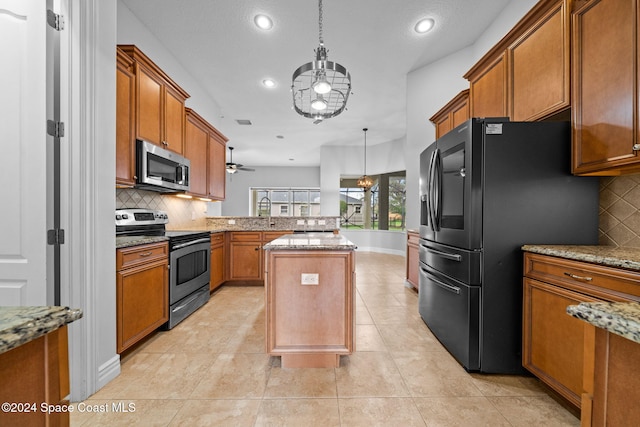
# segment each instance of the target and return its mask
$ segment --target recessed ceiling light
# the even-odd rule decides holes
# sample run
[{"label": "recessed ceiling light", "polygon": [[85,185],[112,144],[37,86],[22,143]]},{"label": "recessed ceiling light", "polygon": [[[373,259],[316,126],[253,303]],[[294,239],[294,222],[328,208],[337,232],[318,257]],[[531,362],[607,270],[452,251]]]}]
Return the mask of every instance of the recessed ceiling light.
[{"label": "recessed ceiling light", "polygon": [[276,138],[279,139],[284,139],[284,136],[282,135],[277,135]]},{"label": "recessed ceiling light", "polygon": [[272,28],[273,24],[272,20],[268,16],[260,14],[254,17],[254,21],[255,25],[261,29],[266,30],[268,30]]},{"label": "recessed ceiling light", "polygon": [[268,88],[273,88],[276,86],[276,82],[273,80],[269,78],[267,78],[262,81],[262,83],[263,85]]},{"label": "recessed ceiling light", "polygon": [[430,18],[426,18],[421,20],[416,24],[414,28],[416,32],[422,34],[427,32],[431,30],[433,27],[435,23],[434,19]]}]

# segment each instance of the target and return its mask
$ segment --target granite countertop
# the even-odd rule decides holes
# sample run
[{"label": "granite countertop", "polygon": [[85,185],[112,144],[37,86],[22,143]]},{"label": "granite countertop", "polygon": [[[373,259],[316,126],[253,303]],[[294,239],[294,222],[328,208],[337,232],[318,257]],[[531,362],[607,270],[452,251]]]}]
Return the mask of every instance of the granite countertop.
[{"label": "granite countertop", "polygon": [[524,245],[521,250],[525,251],[592,263],[612,267],[616,267],[640,271],[640,248],[632,248],[608,246],[571,245]]},{"label": "granite countertop", "polygon": [[593,325],[626,338],[640,344],[640,303],[630,302],[594,302],[592,303],[581,303],[578,305],[572,305],[567,307],[567,313],[577,318],[585,321]]},{"label": "granite countertop", "polygon": [[287,234],[270,242],[262,247],[266,250],[355,250],[357,247],[344,236],[340,234],[328,233],[299,233],[295,234]]},{"label": "granite countertop", "polygon": [[0,354],[31,341],[57,329],[62,326],[72,322],[81,318],[84,315],[80,309],[69,309],[68,307],[56,306],[20,306],[12,307],[0,306]]},{"label": "granite countertop", "polygon": [[116,236],[116,249],[146,244],[168,241],[168,238],[163,236]]}]

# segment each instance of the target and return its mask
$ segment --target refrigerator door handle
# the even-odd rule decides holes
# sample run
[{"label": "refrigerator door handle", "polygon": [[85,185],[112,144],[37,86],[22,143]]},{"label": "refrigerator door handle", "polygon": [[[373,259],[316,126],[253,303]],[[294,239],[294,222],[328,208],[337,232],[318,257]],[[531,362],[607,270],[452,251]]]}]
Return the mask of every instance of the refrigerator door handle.
[{"label": "refrigerator door handle", "polygon": [[444,258],[455,261],[460,262],[462,259],[461,255],[457,254],[453,254],[426,247],[425,248],[428,252],[441,257]]},{"label": "refrigerator door handle", "polygon": [[434,179],[434,223],[435,231],[440,231],[440,227],[442,216],[442,177],[443,179],[442,160],[440,154],[440,150],[436,148],[435,152],[434,165],[434,178],[438,178],[437,181]]},{"label": "refrigerator door handle", "polygon": [[434,282],[433,283],[447,291],[454,293],[458,295],[460,294],[460,288],[458,287],[447,284],[437,279],[432,275],[427,272],[424,268],[420,267],[423,272],[428,275],[430,280]]},{"label": "refrigerator door handle", "polygon": [[431,156],[429,164],[429,172],[427,184],[427,203],[428,219],[430,228],[434,232],[436,231],[435,226],[435,221],[434,208],[433,204],[434,202],[433,197],[434,189],[433,187],[435,175],[435,161],[437,149],[435,149]]}]

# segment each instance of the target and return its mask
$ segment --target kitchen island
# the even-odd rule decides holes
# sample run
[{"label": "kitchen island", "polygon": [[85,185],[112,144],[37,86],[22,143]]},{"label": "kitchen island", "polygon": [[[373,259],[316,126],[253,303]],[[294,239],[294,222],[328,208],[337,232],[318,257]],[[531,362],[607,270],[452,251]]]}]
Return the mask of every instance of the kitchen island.
[{"label": "kitchen island", "polygon": [[66,325],[82,317],[82,311],[57,306],[47,307],[0,307],[0,385],[0,401],[4,402],[0,415],[0,425],[33,426],[53,425],[62,426],[69,425],[69,404],[67,400],[70,390],[69,384],[68,343]]},{"label": "kitchen island", "polygon": [[338,233],[300,233],[285,235],[265,245],[265,279],[266,349],[268,354],[281,357],[281,367],[339,367],[341,355],[350,355],[355,349],[355,245]]}]

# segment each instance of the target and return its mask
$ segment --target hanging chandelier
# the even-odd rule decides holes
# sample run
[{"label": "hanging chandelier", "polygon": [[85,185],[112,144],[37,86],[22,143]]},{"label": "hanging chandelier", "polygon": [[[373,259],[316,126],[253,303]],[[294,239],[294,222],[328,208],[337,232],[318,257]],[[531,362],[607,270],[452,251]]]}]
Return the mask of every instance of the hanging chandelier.
[{"label": "hanging chandelier", "polygon": [[293,100],[293,107],[297,113],[305,117],[314,119],[316,123],[340,114],[345,108],[351,89],[351,77],[344,66],[327,60],[327,51],[324,45],[322,27],[323,22],[322,5],[322,0],[319,0],[319,45],[315,52],[315,60],[301,66],[293,72],[291,89]]},{"label": "hanging chandelier", "polygon": [[373,181],[371,177],[367,176],[366,171],[366,133],[368,130],[368,128],[363,128],[364,134],[364,173],[362,177],[358,178],[357,182],[357,186],[365,191],[369,190],[373,185]]}]

